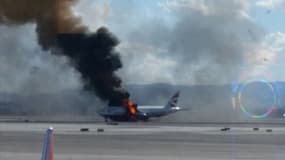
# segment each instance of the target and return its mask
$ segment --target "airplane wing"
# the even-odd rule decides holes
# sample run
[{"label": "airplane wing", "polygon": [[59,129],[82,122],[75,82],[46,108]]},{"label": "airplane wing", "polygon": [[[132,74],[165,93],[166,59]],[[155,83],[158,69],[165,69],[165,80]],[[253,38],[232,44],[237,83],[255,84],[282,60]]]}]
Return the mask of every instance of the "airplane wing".
[{"label": "airplane wing", "polygon": [[53,144],[54,146],[53,141],[53,128],[51,127],[47,129],[46,134],[44,140],[42,155],[42,156],[41,160],[54,160],[53,158],[54,150],[53,152],[54,147]]}]

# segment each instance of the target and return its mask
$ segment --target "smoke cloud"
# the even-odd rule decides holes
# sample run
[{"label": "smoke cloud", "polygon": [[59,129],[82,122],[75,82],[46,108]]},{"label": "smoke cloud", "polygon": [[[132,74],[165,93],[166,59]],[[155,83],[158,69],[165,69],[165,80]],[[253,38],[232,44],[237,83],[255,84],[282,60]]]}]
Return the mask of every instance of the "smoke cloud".
[{"label": "smoke cloud", "polygon": [[81,33],[87,31],[87,27],[81,24],[80,19],[74,15],[73,16],[72,7],[76,2],[76,0],[45,0],[41,1],[33,0],[23,0],[19,1],[15,0],[0,0],[0,23],[8,25],[21,25],[27,23],[36,23],[36,30],[38,34],[38,40],[40,45],[45,49],[49,49],[50,47],[55,45],[56,41],[56,37],[58,33]]},{"label": "smoke cloud", "polygon": [[[139,41],[148,45],[154,44],[163,48],[166,48],[167,52],[161,53],[177,62],[177,70],[173,75],[179,79],[189,80],[185,83],[196,84],[225,84],[237,79],[240,72],[240,66],[244,64],[244,58],[247,53],[260,39],[262,33],[260,28],[251,21],[246,15],[247,7],[244,1],[190,1],[177,1],[173,5],[169,4],[170,11],[179,18],[173,27],[168,27],[158,22],[151,26],[143,27],[150,31],[149,35],[138,31],[132,33],[132,40],[142,36]],[[252,39],[247,32],[249,29],[253,31],[256,36],[255,40]],[[152,33],[158,33],[155,38],[149,38]],[[168,30],[167,35],[160,32],[162,30]],[[167,38],[167,41],[162,40]],[[164,27],[165,29],[160,29]]]},{"label": "smoke cloud", "polygon": [[[246,62],[247,57],[261,56],[261,54],[254,52],[258,48],[265,35],[264,31],[252,18],[250,14],[251,4],[248,0],[237,0],[229,1],[225,0],[213,1],[187,0],[163,0],[155,2],[148,2],[147,5],[141,5],[141,3],[136,1],[131,1],[132,3],[111,1],[105,2],[109,9],[109,14],[102,23],[105,24],[121,37],[122,42],[119,48],[122,53],[122,59],[125,66],[121,73],[125,83],[142,83],[147,84],[160,82],[176,84],[198,85],[209,84],[227,84],[237,79],[244,70],[249,70],[241,66],[252,67]],[[79,8],[78,13],[82,12],[85,20],[86,24],[95,26],[92,21],[87,22],[89,16],[87,16],[89,6]],[[125,9],[126,4],[132,10]],[[99,2],[88,1],[97,5]],[[106,1],[99,1],[102,3]]]},{"label": "smoke cloud", "polygon": [[0,23],[6,25],[21,25],[31,23],[36,24],[36,30],[38,38],[38,42],[43,50],[51,50],[52,53],[65,56],[69,58],[70,64],[74,66],[81,75],[84,88],[95,93],[103,100],[107,100],[118,101],[129,96],[127,92],[122,89],[120,78],[114,73],[123,66],[122,65],[119,54],[113,50],[118,44],[119,42],[116,37],[109,32],[106,28],[101,28],[95,33],[88,33],[88,27],[81,23],[81,19],[74,15],[72,7],[77,1],[75,0],[45,0],[41,1],[35,0],[0,0]]}]

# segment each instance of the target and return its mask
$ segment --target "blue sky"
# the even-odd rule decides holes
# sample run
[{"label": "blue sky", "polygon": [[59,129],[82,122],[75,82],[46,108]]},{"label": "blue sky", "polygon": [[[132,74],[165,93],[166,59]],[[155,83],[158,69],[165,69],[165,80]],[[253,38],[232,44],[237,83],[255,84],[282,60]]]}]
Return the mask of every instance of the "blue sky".
[{"label": "blue sky", "polygon": [[[150,0],[106,0],[96,0],[95,3],[87,3],[92,4],[95,6],[99,3],[106,3],[110,4],[111,8],[117,10],[116,14],[117,13],[133,13],[128,15],[130,17],[134,16],[136,17],[135,22],[131,23],[135,23],[144,19],[141,19],[146,17],[144,16],[149,16],[154,18],[157,17],[162,17],[169,21],[170,23],[175,20],[175,18],[172,13],[165,10],[160,7],[160,4],[168,1],[169,3],[173,3],[173,2],[166,0],[156,0],[158,1]],[[260,0],[250,0],[251,2],[250,16],[267,31],[270,32],[285,32],[285,21],[283,20],[285,16],[285,7],[282,11],[282,9],[268,8],[260,6],[255,5]],[[112,20],[108,23],[112,24]]]},{"label": "blue sky", "polygon": [[285,34],[285,23],[284,19],[285,15],[285,9],[281,10],[282,9],[276,9],[266,8],[258,6],[255,5],[256,1],[257,0],[253,0],[255,1],[252,1],[252,6],[253,6],[250,13],[253,18],[257,21],[257,23],[261,25],[266,31],[271,32],[284,32]]}]

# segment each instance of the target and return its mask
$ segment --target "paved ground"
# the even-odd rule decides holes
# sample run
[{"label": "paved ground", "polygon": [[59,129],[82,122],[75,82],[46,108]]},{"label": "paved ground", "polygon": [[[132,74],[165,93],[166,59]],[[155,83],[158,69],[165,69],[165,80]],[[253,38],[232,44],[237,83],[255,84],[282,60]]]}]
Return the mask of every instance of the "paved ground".
[{"label": "paved ground", "polygon": [[[177,159],[182,160],[233,160],[246,159],[250,160],[254,159],[259,160],[285,160],[285,128],[276,126],[271,126],[274,132],[265,132],[269,127],[260,128],[260,131],[254,131],[249,126],[243,127],[239,125],[226,132],[220,132],[221,126],[216,125],[192,126],[188,125],[144,124],[142,123],[113,125],[97,124],[60,124],[26,123],[0,123],[0,160],[40,160],[44,129],[50,126],[55,127],[55,160],[161,160],[173,160]],[[89,128],[91,132],[80,132],[80,128]],[[105,132],[97,132],[97,128],[103,128]]]}]

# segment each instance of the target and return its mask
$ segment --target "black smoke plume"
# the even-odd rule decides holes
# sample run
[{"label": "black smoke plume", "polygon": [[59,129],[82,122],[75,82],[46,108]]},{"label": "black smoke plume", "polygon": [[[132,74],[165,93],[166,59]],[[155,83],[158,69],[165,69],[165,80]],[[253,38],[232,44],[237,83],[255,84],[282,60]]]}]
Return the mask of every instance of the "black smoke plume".
[{"label": "black smoke plume", "polygon": [[106,100],[113,104],[116,103],[121,103],[121,100],[129,97],[129,94],[121,87],[122,83],[120,78],[114,73],[123,66],[118,53],[113,50],[119,43],[116,37],[109,32],[106,28],[101,28],[95,33],[89,33],[88,27],[81,23],[81,19],[73,14],[72,7],[76,2],[76,0],[0,0],[0,24],[9,25],[20,25],[28,23],[35,23],[38,37],[38,41],[44,50],[53,49],[53,53],[66,56],[70,59],[71,63],[81,74],[82,80],[84,84],[84,88],[97,94],[102,100]]},{"label": "black smoke plume", "polygon": [[57,38],[58,42],[57,44],[63,49],[63,53],[67,56],[71,58],[72,62],[76,68],[81,74],[84,81],[84,87],[88,90],[95,91],[98,96],[103,99],[112,101],[110,105],[115,105],[118,103],[120,104],[122,99],[128,98],[130,96],[122,89],[121,84],[122,84],[121,80],[114,72],[122,67],[122,63],[120,59],[119,54],[114,51],[114,47],[118,44],[118,40],[105,28],[100,28],[96,33],[92,34],[59,34]]}]

